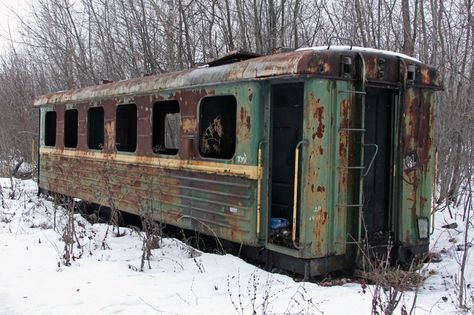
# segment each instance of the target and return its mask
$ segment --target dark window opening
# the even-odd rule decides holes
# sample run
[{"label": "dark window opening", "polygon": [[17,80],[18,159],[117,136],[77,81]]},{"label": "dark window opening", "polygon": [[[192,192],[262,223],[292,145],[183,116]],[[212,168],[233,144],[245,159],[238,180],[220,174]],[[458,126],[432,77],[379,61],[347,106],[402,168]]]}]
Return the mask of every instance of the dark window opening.
[{"label": "dark window opening", "polygon": [[227,159],[232,158],[235,152],[236,140],[236,113],[237,103],[234,96],[229,95],[227,96],[216,96],[203,98],[200,105],[199,128],[199,148],[200,154],[204,157]]},{"label": "dark window opening", "polygon": [[347,56],[342,56],[342,76],[345,77],[349,77],[351,76],[352,68],[352,58]]},{"label": "dark window opening", "polygon": [[104,143],[104,111],[103,107],[93,107],[88,110],[87,140],[89,150],[90,149],[97,150],[102,150]]},{"label": "dark window opening", "polygon": [[136,150],[137,136],[137,108],[135,104],[130,104],[128,105],[121,105],[117,107],[116,114],[116,147],[118,151],[133,152]]},{"label": "dark window opening", "polygon": [[45,137],[45,145],[48,146],[55,146],[56,144],[56,112],[52,111],[50,111],[45,113],[45,127],[44,131]]},{"label": "dark window opening", "polygon": [[179,146],[180,134],[180,114],[179,103],[175,100],[171,100],[165,101],[156,102],[153,107],[153,136],[152,145],[154,153],[173,155],[177,154]]},{"label": "dark window opening", "polygon": [[78,125],[78,112],[75,108],[70,110],[66,110],[65,112],[64,123],[64,146],[68,148],[73,148],[77,147]]}]

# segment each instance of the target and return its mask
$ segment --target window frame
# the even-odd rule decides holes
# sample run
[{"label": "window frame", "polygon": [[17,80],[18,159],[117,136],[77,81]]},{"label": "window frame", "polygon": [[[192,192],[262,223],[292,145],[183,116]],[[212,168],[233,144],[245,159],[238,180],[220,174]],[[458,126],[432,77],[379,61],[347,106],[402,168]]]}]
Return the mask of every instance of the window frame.
[{"label": "window frame", "polygon": [[[57,143],[57,111],[55,110],[46,110],[44,116],[44,127],[43,131],[44,133],[43,142],[44,146],[51,147],[56,147]],[[50,134],[48,131],[48,117],[50,113],[54,113],[54,129],[52,134],[54,137],[54,142],[52,145],[48,144],[48,135]]]},{"label": "window frame", "polygon": [[[171,99],[167,100],[158,100],[153,102],[151,110],[151,148],[154,155],[175,156],[177,156],[179,153],[181,141],[180,142],[181,136],[181,128],[182,124],[181,115],[181,105],[179,101],[175,99]],[[166,114],[179,114],[178,142],[178,146],[175,148],[171,148],[168,150],[176,150],[176,153],[166,153],[166,149],[160,152],[159,150],[155,151],[155,145],[161,145],[165,146],[166,142]],[[170,112],[165,112],[162,120],[160,123],[163,124],[159,126],[163,134],[163,144],[155,143],[155,114],[155,107],[158,106],[159,108],[159,103],[173,103],[177,104],[177,112],[168,111]],[[159,110],[156,111],[160,115]]]},{"label": "window frame", "polygon": [[[200,158],[205,159],[223,161],[232,161],[235,157],[237,153],[238,140],[237,133],[237,127],[238,115],[237,117],[238,109],[238,103],[237,99],[238,99],[236,95],[232,93],[225,93],[227,94],[209,95],[205,96],[200,99],[198,104],[197,111],[197,129],[198,135],[197,148],[197,152]],[[232,97],[235,102],[234,123],[235,128],[233,138],[234,143],[233,154],[229,157],[220,157],[208,156],[204,155],[201,151],[201,115],[203,103],[204,99],[217,98],[221,97]]]},{"label": "window frame", "polygon": [[[75,108],[71,108],[67,109],[67,107],[64,112],[63,137],[64,148],[67,149],[76,149],[78,145],[78,135],[79,111]],[[69,137],[70,137],[74,136],[74,132],[71,134],[69,123],[69,119],[67,119],[67,117],[68,113],[72,113],[75,112],[75,138],[73,142],[72,143],[76,145],[70,145],[69,142]]]},{"label": "window frame", "polygon": [[[87,127],[86,134],[87,140],[86,138],[86,143],[88,150],[101,151],[103,151],[105,146],[105,110],[103,106],[92,106],[88,108],[87,113]],[[100,149],[100,143],[98,148],[92,148],[90,142],[90,138],[91,122],[90,115],[92,110],[98,110],[96,109],[101,109],[102,113],[102,146]]]},{"label": "window frame", "polygon": [[[115,142],[114,146],[117,153],[135,153],[137,152],[138,144],[138,108],[137,104],[133,103],[129,103],[125,104],[120,104],[116,105],[115,112],[115,118],[114,116],[115,124]],[[118,134],[117,132],[118,128],[118,112],[120,107],[125,107],[127,106],[133,106],[135,110],[135,120],[134,125],[135,129],[134,136],[135,134],[134,145],[134,149],[132,150],[119,150],[120,145],[117,138]],[[131,127],[128,124],[127,122],[127,127]],[[129,135],[128,133],[127,138]]]}]

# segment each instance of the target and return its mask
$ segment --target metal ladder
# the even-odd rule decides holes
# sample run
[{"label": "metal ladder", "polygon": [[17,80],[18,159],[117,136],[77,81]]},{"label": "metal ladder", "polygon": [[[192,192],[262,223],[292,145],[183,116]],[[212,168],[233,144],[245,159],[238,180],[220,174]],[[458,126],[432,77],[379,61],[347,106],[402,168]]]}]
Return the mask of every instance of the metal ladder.
[{"label": "metal ladder", "polygon": [[[360,70],[361,74],[360,90],[338,91],[338,93],[348,93],[354,95],[361,95],[359,106],[361,106],[360,123],[359,128],[344,127],[339,129],[339,134],[344,132],[348,133],[348,139],[351,139],[351,133],[359,134],[361,147],[360,148],[360,165],[347,165],[339,166],[339,168],[351,171],[359,171],[359,192],[357,200],[353,203],[342,204],[338,203],[335,206],[343,208],[357,208],[358,214],[358,225],[357,240],[350,242],[344,242],[347,244],[359,244],[362,236],[362,222],[363,200],[363,185],[364,177],[368,175],[378,153],[378,144],[364,144],[364,136],[366,131],[364,123],[365,121],[365,66],[364,59],[361,53],[359,53],[361,64]],[[364,155],[366,147],[374,147],[374,152],[367,168],[364,164]],[[339,192],[338,197],[339,199]]]}]

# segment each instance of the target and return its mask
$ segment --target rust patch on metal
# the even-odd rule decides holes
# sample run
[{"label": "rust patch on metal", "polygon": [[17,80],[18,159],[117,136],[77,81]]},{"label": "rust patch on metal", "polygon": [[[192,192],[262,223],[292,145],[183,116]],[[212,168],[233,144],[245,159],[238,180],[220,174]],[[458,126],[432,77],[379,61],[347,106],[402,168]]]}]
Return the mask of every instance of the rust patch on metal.
[{"label": "rust patch on metal", "polygon": [[104,112],[104,146],[103,150],[107,153],[112,153],[116,151],[115,140],[115,124],[116,100],[103,100],[100,105],[103,106]]},{"label": "rust patch on metal", "polygon": [[197,105],[203,97],[210,95],[215,95],[215,91],[212,89],[208,90],[204,89],[186,90],[180,90],[173,93],[171,98],[177,100],[180,105],[180,111],[182,116],[192,116],[197,117]]},{"label": "rust patch on metal", "polygon": [[322,247],[322,246],[326,241],[324,237],[325,235],[326,229],[326,225],[328,221],[328,212],[322,208],[318,207],[318,208],[315,214],[315,222],[313,230],[313,234],[314,238],[313,239],[315,243],[315,248],[318,255],[319,255],[323,254]]},{"label": "rust patch on metal", "polygon": [[[347,159],[347,147],[349,144],[349,139],[348,132],[341,132],[340,134],[339,149],[339,156],[342,161],[348,160]],[[340,128],[349,128],[350,124],[349,110],[350,102],[349,100],[343,100],[341,103],[341,113],[342,115]]]},{"label": "rust patch on metal", "polygon": [[[321,75],[334,77],[340,76],[341,64],[341,56],[355,57],[358,52],[351,50],[342,51],[326,50],[317,51],[309,50],[297,51],[270,55],[254,58],[220,67],[212,67],[211,76],[209,69],[203,68],[156,75],[78,89],[53,93],[38,97],[34,101],[34,106],[39,106],[55,104],[74,103],[91,100],[129,97],[140,92],[179,89],[185,86],[251,79],[263,77],[288,75],[309,74],[317,76]],[[366,66],[367,79],[395,84],[399,82],[398,73],[398,57],[389,56],[381,51],[372,53],[362,52]],[[421,65],[420,83],[430,85],[435,85],[436,73],[434,69]],[[381,71],[383,62],[383,76]]]},{"label": "rust patch on metal", "polygon": [[420,208],[423,209],[424,209],[424,208],[426,205],[428,201],[428,199],[422,196],[420,196]]},{"label": "rust patch on metal", "polygon": [[313,114],[313,120],[318,122],[316,129],[315,128],[313,124],[312,123],[312,128],[313,132],[312,137],[313,141],[317,136],[320,140],[323,137],[325,128],[324,121],[324,106],[320,103],[320,99],[316,99],[313,94],[311,94],[310,103],[310,107]]},{"label": "rust patch on metal", "polygon": [[242,106],[240,109],[239,121],[238,126],[238,131],[237,131],[240,137],[239,138],[240,141],[247,141],[250,139],[251,135],[251,118],[248,112],[246,107]]},{"label": "rust patch on metal", "polygon": [[[429,100],[424,100],[423,95],[419,90],[415,90],[414,97],[412,98],[406,98],[407,107],[405,111],[405,131],[403,135],[403,158],[413,154],[416,165],[416,169],[420,168],[423,169],[427,167],[431,157],[430,153],[433,145],[430,133],[432,126],[432,116]],[[411,171],[410,169],[405,167],[405,174]]]},{"label": "rust patch on metal", "polygon": [[182,130],[183,134],[193,134],[197,132],[197,121],[195,117],[183,117],[182,115]]},{"label": "rust patch on metal", "polygon": [[111,120],[113,121],[106,121],[105,124],[104,128],[105,138],[105,144],[104,146],[105,152],[111,152],[115,151],[115,120]]},{"label": "rust patch on metal", "polygon": [[315,114],[318,121],[318,128],[316,132],[316,135],[320,140],[323,136],[324,131],[324,127],[325,127],[323,122],[324,118],[324,107],[318,107],[318,108]]},{"label": "rust patch on metal", "polygon": [[328,212],[326,211],[321,211],[319,216],[318,218],[319,222],[321,225],[325,225],[327,222],[328,216]]},{"label": "rust patch on metal", "polygon": [[64,148],[64,122],[65,108],[64,104],[59,106],[55,106],[54,109],[56,112],[56,148],[63,150]]},{"label": "rust patch on metal", "polygon": [[419,83],[423,85],[430,86],[435,86],[439,87],[440,85],[438,74],[438,73],[435,68],[425,65],[419,65],[420,69],[419,74],[420,74]]},{"label": "rust patch on metal", "polygon": [[197,140],[198,135],[197,110],[200,100],[204,97],[215,94],[215,92],[212,88],[207,90],[203,88],[204,89],[185,90],[181,90],[170,93],[170,98],[178,101],[180,105],[181,121],[181,142],[178,155],[182,159],[186,159],[193,160],[199,157],[197,145],[199,141]]},{"label": "rust patch on metal", "polygon": [[87,150],[87,121],[88,103],[81,103],[83,104],[78,104],[77,103],[76,108],[78,111],[78,124],[77,145],[77,149],[83,150]]},{"label": "rust patch on metal", "polygon": [[418,155],[423,167],[426,168],[428,164],[431,157],[430,154],[432,147],[432,140],[430,136],[430,131],[432,128],[431,122],[430,103],[426,100],[423,99],[423,94],[420,95],[421,101],[419,107],[419,112],[418,121],[419,119],[418,128],[419,128],[417,141],[418,143]]},{"label": "rust patch on metal", "polygon": [[143,96],[135,96],[134,101],[137,107],[137,140],[136,155],[153,155],[152,144],[152,126],[151,113],[153,106],[152,97],[148,95]]},{"label": "rust patch on metal", "polygon": [[324,107],[320,106],[322,107],[317,107],[314,114],[314,117],[318,122],[317,130],[316,131],[314,135],[313,133],[313,140],[315,135],[319,138],[322,139],[325,128],[325,126],[323,122],[324,118]]}]

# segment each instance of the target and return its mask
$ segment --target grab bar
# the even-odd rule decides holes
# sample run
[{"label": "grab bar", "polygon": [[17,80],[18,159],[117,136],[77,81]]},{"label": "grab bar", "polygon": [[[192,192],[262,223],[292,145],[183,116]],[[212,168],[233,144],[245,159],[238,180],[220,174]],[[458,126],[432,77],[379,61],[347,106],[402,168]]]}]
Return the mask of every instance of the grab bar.
[{"label": "grab bar", "polygon": [[299,164],[300,148],[299,148],[302,144],[306,144],[308,142],[305,140],[301,140],[301,141],[297,143],[295,150],[295,163],[294,184],[293,205],[293,209],[292,232],[292,238],[293,246],[298,249],[302,249],[303,247],[296,245],[296,224],[298,204],[298,198],[299,176]]}]

